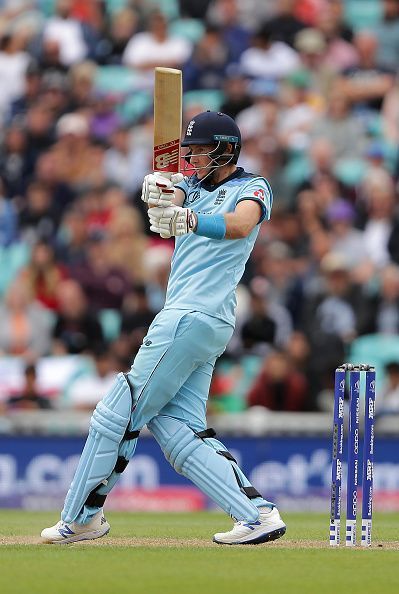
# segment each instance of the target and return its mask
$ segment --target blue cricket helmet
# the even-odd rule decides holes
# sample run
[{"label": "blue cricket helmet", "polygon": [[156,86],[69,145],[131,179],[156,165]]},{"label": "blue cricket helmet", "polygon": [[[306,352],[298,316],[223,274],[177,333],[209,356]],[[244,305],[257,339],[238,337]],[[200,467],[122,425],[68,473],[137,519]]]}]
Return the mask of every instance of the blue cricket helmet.
[{"label": "blue cricket helmet", "polygon": [[239,154],[241,149],[241,133],[235,121],[229,116],[221,112],[213,112],[208,110],[199,114],[191,119],[187,126],[186,132],[183,140],[181,146],[186,147],[193,144],[202,145],[216,145],[216,147],[212,152],[212,156],[216,158],[231,156],[231,154],[226,152],[228,144],[233,144],[233,158],[228,161],[232,163],[237,163]]}]

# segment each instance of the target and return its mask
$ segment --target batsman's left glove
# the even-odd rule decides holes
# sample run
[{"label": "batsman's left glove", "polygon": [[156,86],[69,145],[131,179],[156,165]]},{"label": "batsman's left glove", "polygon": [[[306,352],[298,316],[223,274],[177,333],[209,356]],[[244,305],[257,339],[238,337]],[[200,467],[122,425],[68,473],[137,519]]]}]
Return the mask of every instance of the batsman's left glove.
[{"label": "batsman's left glove", "polygon": [[172,205],[165,208],[159,207],[155,207],[148,210],[148,215],[150,222],[150,230],[159,234],[163,238],[169,238],[173,236],[178,237],[194,231],[197,224],[197,218],[194,212],[190,209]]}]

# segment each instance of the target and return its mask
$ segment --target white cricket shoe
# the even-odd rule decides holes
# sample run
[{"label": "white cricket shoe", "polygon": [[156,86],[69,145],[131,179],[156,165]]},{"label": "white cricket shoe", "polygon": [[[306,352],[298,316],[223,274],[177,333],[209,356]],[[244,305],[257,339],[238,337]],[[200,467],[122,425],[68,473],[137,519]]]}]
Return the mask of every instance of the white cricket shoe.
[{"label": "white cricket shoe", "polygon": [[99,538],[107,534],[110,530],[110,526],[103,514],[102,509],[86,524],[79,524],[75,522],[67,523],[61,520],[54,526],[45,529],[40,533],[44,543],[59,544],[65,544],[85,540],[89,540]]},{"label": "white cricket shoe", "polygon": [[286,526],[281,518],[277,508],[262,507],[264,508],[259,508],[260,514],[258,521],[254,522],[239,521],[235,522],[232,530],[227,532],[214,534],[213,541],[219,544],[237,545],[240,544],[259,544],[275,540],[283,536],[286,531]]}]

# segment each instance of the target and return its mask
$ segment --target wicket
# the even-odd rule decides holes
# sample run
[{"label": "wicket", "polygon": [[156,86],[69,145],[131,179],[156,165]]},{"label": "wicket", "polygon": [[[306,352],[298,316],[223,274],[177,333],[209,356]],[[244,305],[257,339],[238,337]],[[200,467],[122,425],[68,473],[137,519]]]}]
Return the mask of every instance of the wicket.
[{"label": "wicket", "polygon": [[342,364],[335,372],[334,405],[332,460],[331,506],[330,511],[330,546],[340,546],[341,510],[344,427],[344,400],[346,381],[346,373],[349,372],[349,404],[348,447],[346,503],[346,546],[356,546],[356,525],[358,501],[359,471],[360,415],[360,375],[364,371],[366,384],[365,392],[362,491],[362,523],[361,546],[371,546],[373,487],[374,426],[375,396],[375,384],[376,374],[374,366],[362,365]]}]

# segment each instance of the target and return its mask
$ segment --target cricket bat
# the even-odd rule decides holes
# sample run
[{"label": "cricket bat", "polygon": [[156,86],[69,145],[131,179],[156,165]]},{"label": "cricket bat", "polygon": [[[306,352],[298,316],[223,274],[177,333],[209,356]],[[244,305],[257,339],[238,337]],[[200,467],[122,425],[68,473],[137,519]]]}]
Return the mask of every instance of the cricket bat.
[{"label": "cricket bat", "polygon": [[182,71],[176,69],[161,67],[155,67],[155,74],[154,101],[154,133],[153,156],[153,168],[154,172],[171,173],[175,173],[179,172],[180,166],[180,146],[182,127]]}]

